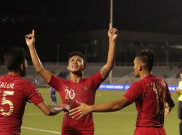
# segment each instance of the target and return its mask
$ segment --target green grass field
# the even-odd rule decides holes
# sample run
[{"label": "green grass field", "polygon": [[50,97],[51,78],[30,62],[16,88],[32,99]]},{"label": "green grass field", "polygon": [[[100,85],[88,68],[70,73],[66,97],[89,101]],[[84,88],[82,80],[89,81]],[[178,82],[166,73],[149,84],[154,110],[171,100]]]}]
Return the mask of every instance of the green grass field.
[{"label": "green grass field", "polygon": [[[136,116],[137,116],[136,110],[134,104],[133,104],[129,106],[120,111],[109,113],[94,113],[95,133],[95,135],[132,135],[135,129]],[[41,113],[33,104],[27,103],[24,116],[23,119],[22,131],[21,135],[53,135],[60,134],[61,130],[62,120],[62,113],[55,116],[46,116]],[[175,101],[176,105],[174,109],[172,110],[171,114],[166,117],[165,120],[165,128],[168,135],[178,135],[178,125],[179,121],[177,117],[177,97],[175,93],[171,93]],[[117,99],[126,92],[120,91],[97,91],[96,100],[96,104]],[[39,90],[47,103],[51,104],[51,100],[49,94],[49,90],[46,88],[40,88]],[[59,94],[57,93],[58,104],[59,103],[61,103]]]}]

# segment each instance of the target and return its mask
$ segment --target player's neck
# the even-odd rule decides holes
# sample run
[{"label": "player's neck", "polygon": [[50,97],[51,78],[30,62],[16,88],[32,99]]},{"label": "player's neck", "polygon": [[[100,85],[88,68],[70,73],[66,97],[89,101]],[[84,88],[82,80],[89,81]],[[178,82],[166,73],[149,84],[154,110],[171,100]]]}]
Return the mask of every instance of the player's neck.
[{"label": "player's neck", "polygon": [[9,70],[8,74],[16,75],[17,76],[21,76],[19,72],[10,72]]},{"label": "player's neck", "polygon": [[72,80],[74,82],[78,83],[82,78],[82,74],[77,75],[79,74],[70,73],[70,80]]},{"label": "player's neck", "polygon": [[151,74],[151,72],[149,71],[142,71],[140,74],[140,80],[141,80],[147,76]]}]

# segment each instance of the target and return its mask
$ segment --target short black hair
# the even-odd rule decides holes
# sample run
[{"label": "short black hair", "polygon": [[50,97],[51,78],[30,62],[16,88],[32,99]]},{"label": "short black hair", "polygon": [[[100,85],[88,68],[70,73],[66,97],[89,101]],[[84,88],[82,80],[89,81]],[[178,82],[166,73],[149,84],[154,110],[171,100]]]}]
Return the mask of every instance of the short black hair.
[{"label": "short black hair", "polygon": [[17,47],[13,47],[15,48],[12,48],[5,52],[4,57],[5,63],[8,69],[8,71],[14,71],[16,72],[20,70],[20,65],[23,64],[24,64],[26,57],[26,52],[24,48]]},{"label": "short black hair", "polygon": [[84,61],[84,65],[85,69],[87,65],[86,64],[86,60],[87,62],[85,55],[83,53],[76,51],[72,51],[74,52],[69,53],[68,57],[68,61],[69,61],[71,57],[76,56],[77,56],[81,57]]},{"label": "short black hair", "polygon": [[152,51],[148,49],[144,49],[142,50],[138,52],[137,51],[136,57],[139,57],[145,65],[144,64],[145,69],[148,69],[146,70],[151,71],[154,63],[154,55]]}]

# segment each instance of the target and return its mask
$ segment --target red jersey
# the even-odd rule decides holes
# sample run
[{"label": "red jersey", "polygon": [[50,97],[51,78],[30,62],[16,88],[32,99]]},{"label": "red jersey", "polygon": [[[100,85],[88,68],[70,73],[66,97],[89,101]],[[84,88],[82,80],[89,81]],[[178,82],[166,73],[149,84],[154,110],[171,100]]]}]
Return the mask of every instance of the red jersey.
[{"label": "red jersey", "polygon": [[15,75],[9,74],[0,77],[0,134],[3,135],[19,135],[21,130],[22,120],[24,112],[25,104],[26,106],[26,101],[29,100],[35,104],[36,105],[42,102],[43,102],[43,100],[41,96],[36,89],[36,88],[33,83],[30,82],[25,80],[22,78]]},{"label": "red jersey", "polygon": [[138,111],[136,126],[139,127],[163,127],[164,123],[164,106],[165,102],[169,100],[171,97],[167,84],[160,78],[152,75],[148,75],[143,79],[137,82],[133,83],[125,94],[124,96],[132,102],[136,101],[135,102],[137,111]]},{"label": "red jersey", "polygon": [[[103,80],[99,70],[99,72],[93,75],[88,78],[80,80],[80,82],[76,83],[70,80],[65,80],[61,78],[55,77],[53,74],[51,77],[50,83],[49,83],[52,87],[58,91],[61,97],[63,105],[64,104],[68,104],[70,105],[72,109],[79,106],[76,102],[76,100],[87,104],[89,105],[93,105],[95,101],[95,97],[96,91],[99,86],[102,82]],[[85,134],[94,132],[94,128],[93,119],[92,113],[89,114],[83,117],[78,120],[74,119],[71,118],[68,113],[64,113],[64,115],[62,127],[62,134],[81,133]]]}]

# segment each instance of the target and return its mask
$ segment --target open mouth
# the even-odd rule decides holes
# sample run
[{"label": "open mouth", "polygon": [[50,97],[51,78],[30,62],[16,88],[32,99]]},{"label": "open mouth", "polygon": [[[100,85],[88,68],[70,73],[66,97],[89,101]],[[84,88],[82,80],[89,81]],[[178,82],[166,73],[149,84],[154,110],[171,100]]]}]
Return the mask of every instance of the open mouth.
[{"label": "open mouth", "polygon": [[78,68],[78,65],[73,65],[72,68],[74,69]]}]

